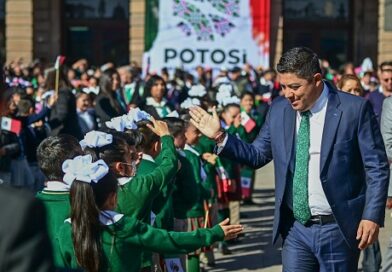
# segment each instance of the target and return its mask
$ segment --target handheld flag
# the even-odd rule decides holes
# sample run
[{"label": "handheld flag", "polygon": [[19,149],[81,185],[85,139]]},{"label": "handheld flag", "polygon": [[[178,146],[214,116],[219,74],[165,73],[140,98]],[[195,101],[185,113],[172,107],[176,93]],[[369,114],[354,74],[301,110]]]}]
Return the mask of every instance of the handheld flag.
[{"label": "handheld flag", "polygon": [[19,135],[22,129],[22,125],[21,121],[7,117],[4,117],[4,115],[1,119],[1,129],[7,131],[12,132],[18,135]]}]

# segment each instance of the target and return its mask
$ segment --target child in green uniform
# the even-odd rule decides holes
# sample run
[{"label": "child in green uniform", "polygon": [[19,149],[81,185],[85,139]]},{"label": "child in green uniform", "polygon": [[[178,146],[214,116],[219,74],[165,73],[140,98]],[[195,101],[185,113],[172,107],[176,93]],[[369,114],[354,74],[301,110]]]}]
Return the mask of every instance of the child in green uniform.
[{"label": "child in green uniform", "polygon": [[[187,212],[188,224],[188,230],[193,230],[205,227],[205,211],[206,203],[213,193],[209,185],[206,181],[207,175],[201,161],[201,154],[195,149],[195,145],[198,143],[200,135],[199,131],[193,124],[189,122],[191,116],[185,115],[181,118],[186,121],[186,128],[185,133],[186,143],[184,148],[184,152],[187,160],[192,164],[192,173],[194,176],[198,187],[199,195],[198,200],[194,206]],[[200,264],[199,260],[200,250],[188,255],[187,264],[187,272],[198,272],[200,269]]]},{"label": "child in green uniform", "polygon": [[115,176],[110,172],[108,167],[102,159],[92,163],[91,155],[77,157],[72,160],[64,161],[63,168],[65,173],[64,180],[72,182],[70,200],[71,198],[71,217],[64,222],[58,233],[59,257],[62,261],[62,268],[81,268],[89,272],[102,272],[107,271],[116,272],[125,271],[138,272],[140,268],[141,254],[143,248],[163,253],[185,253],[220,240],[233,238],[242,231],[242,225],[228,225],[228,220],[210,229],[202,229],[189,233],[179,233],[156,229],[136,219],[113,211],[117,202],[118,182]]},{"label": "child in green uniform", "polygon": [[[148,224],[151,224],[151,214],[153,202],[171,180],[172,180],[178,169],[178,164],[176,152],[173,142],[173,138],[169,134],[168,129],[165,123],[152,119],[152,124],[147,124],[147,129],[151,129],[155,133],[161,138],[162,147],[161,152],[161,163],[152,171],[144,175],[137,175],[136,166],[136,150],[134,146],[130,146],[118,135],[122,132],[113,133],[113,140],[110,144],[97,148],[86,148],[86,152],[92,155],[98,159],[103,159],[111,168],[117,177],[120,185],[118,195],[118,200],[117,211],[123,213],[128,216],[134,217]],[[151,266],[150,256],[143,260],[143,267]],[[132,135],[128,134],[129,138]]]},{"label": "child in green uniform", "polygon": [[[186,142],[185,133],[185,123],[182,119],[174,117],[167,117],[162,120],[167,123],[170,133],[174,138],[174,143],[177,150],[179,162],[180,162],[181,166],[180,170],[176,174],[172,196],[173,206],[173,214],[174,218],[173,223],[173,231],[185,232],[188,231],[187,211],[191,209],[195,205],[198,200],[199,195],[198,186],[196,182],[191,163],[186,158],[185,152],[183,151]],[[186,260],[186,255],[180,255],[180,264],[185,272]],[[166,256],[166,258],[170,258],[170,256]],[[172,257],[170,261],[174,261]]]},{"label": "child in green uniform", "polygon": [[[221,218],[225,218],[229,215],[232,222],[240,223],[240,215],[239,215],[241,195],[242,191],[241,189],[240,170],[240,166],[238,163],[223,157],[219,157],[221,165],[226,173],[229,182],[229,186],[225,193],[227,197],[228,203],[224,203],[229,206],[223,205],[220,211],[221,215]],[[226,130],[230,134],[234,135],[239,138],[243,139],[247,139],[247,135],[245,129],[241,124],[240,106],[237,104],[227,104],[223,109],[221,113],[221,124],[222,128]],[[224,242],[221,245],[221,250],[223,254],[230,253],[230,249],[229,251]]]},{"label": "child in green uniform", "polygon": [[[48,234],[51,242],[54,253],[54,256],[58,256],[56,250],[58,249],[55,245],[55,237],[58,231],[59,227],[63,224],[64,220],[70,216],[69,192],[70,184],[64,183],[63,178],[62,164],[66,159],[70,159],[83,154],[82,150],[77,139],[72,136],[63,134],[65,135],[51,136],[45,139],[39,146],[37,150],[37,155],[38,163],[40,168],[47,178],[46,185],[43,191],[37,193],[36,197],[42,201],[46,209],[46,213]],[[54,264],[58,266],[59,260],[54,258]]]},{"label": "child in green uniform", "polygon": [[[253,142],[257,136],[264,122],[264,118],[258,113],[254,107],[255,99],[254,94],[250,92],[246,92],[242,94],[240,103],[241,107],[241,117],[248,119],[245,125],[245,129],[247,136],[244,140],[249,143]],[[241,176],[242,198],[244,204],[254,204],[252,200],[252,195],[254,184],[255,174],[255,170],[247,166],[241,166]]]},{"label": "child in green uniform", "polygon": [[[146,125],[152,123],[146,119],[137,123],[139,133],[141,134],[142,140],[136,148],[143,153],[141,162],[138,167],[136,177],[141,177],[150,174],[158,167],[158,163],[160,160],[159,156],[161,149],[161,142],[160,137],[149,129]],[[151,222],[146,222],[158,228],[169,230],[172,230],[173,222],[173,212],[171,195],[172,187],[172,181],[168,181],[167,184],[153,201],[151,217]],[[154,266],[153,270],[161,270],[160,263],[160,256],[157,254],[152,254],[146,251],[143,255],[142,267],[143,271],[151,271],[151,265]]]}]

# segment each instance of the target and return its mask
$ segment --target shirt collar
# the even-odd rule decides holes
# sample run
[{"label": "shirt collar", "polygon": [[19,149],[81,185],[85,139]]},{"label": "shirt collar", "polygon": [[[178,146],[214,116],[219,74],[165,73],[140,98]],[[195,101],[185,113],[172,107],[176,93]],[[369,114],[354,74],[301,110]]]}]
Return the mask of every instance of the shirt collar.
[{"label": "shirt collar", "polygon": [[191,146],[187,144],[185,144],[184,150],[187,150],[191,152],[197,156],[199,157],[200,155],[201,154],[197,151]]},{"label": "shirt collar", "polygon": [[[107,226],[110,225],[117,223],[118,221],[122,219],[124,215],[113,211],[107,210],[105,210],[100,212],[99,219],[100,223]],[[64,222],[70,223],[71,225],[71,219],[69,218],[67,218]]]},{"label": "shirt collar", "polygon": [[67,184],[63,182],[57,181],[47,181],[46,183],[46,187],[43,189],[46,191],[51,191],[64,192],[68,192],[70,189],[70,185]]},{"label": "shirt collar", "polygon": [[105,210],[100,212],[99,219],[102,224],[108,226],[106,225],[111,225],[119,221],[124,215],[122,214],[120,214],[114,211],[109,210]]},{"label": "shirt collar", "polygon": [[159,103],[155,101],[152,97],[147,97],[146,100],[146,104],[150,106],[158,107],[162,107],[166,106],[167,101],[166,100],[164,97],[160,103],[159,101]]},{"label": "shirt collar", "polygon": [[312,115],[316,114],[322,110],[325,106],[328,100],[328,98],[329,90],[327,85],[324,81],[323,84],[323,88],[322,92],[320,96],[316,101],[314,105],[311,107],[310,111]]},{"label": "shirt collar", "polygon": [[124,185],[131,181],[132,179],[132,177],[121,177],[117,179],[119,184],[120,185]]},{"label": "shirt collar", "polygon": [[155,164],[155,162],[154,158],[150,155],[143,153],[142,155],[142,159],[145,160],[152,162],[154,162]]}]

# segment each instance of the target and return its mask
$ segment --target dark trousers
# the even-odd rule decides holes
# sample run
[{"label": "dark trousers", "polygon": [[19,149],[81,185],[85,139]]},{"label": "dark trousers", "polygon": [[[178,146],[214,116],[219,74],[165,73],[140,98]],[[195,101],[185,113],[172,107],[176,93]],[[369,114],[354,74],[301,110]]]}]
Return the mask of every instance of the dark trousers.
[{"label": "dark trousers", "polygon": [[356,249],[351,249],[345,241],[336,223],[332,223],[323,225],[315,224],[308,226],[304,226],[296,220],[288,231],[283,243],[282,255],[283,271],[286,272],[329,272],[340,271],[344,272],[357,271],[360,250]]}]

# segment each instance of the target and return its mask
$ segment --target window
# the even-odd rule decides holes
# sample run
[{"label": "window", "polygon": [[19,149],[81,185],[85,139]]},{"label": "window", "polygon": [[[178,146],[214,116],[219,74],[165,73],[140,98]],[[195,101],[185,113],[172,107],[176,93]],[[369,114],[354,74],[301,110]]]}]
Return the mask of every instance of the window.
[{"label": "window", "polygon": [[283,9],[284,19],[284,31],[283,35],[284,43],[284,51],[296,46],[305,46],[310,48],[316,52],[321,58],[327,59],[334,68],[338,68],[342,64],[350,60],[352,56],[352,39],[350,39],[352,32],[352,19],[351,10],[352,2],[349,0],[320,0],[316,1],[310,0],[285,0]]},{"label": "window", "polygon": [[64,3],[64,51],[68,60],[73,61],[82,58],[87,58],[91,64],[99,65],[109,61],[113,61],[118,65],[126,64],[129,60],[129,0],[65,0]]}]

